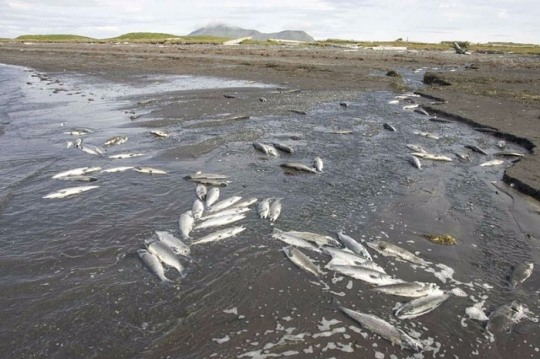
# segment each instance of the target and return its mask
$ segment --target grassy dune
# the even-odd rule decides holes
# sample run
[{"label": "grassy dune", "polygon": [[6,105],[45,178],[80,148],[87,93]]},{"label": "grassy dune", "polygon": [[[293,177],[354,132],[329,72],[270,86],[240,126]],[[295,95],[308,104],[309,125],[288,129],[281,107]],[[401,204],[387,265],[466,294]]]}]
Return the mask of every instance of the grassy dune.
[{"label": "grassy dune", "polygon": [[68,34],[50,34],[48,35],[23,35],[16,38],[14,40],[21,41],[47,42],[91,42],[96,41],[95,39],[88,37],[76,35]]}]

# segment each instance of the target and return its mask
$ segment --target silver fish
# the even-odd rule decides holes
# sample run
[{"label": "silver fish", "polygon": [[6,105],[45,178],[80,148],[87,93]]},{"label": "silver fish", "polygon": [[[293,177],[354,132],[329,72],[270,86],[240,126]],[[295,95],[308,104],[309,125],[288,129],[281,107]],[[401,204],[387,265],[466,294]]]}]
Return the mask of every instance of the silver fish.
[{"label": "silver fish", "polygon": [[283,251],[288,258],[297,266],[302,269],[313,274],[313,275],[318,276],[324,273],[314,264],[312,260],[297,248],[291,246],[283,247]]},{"label": "silver fish", "polygon": [[397,296],[417,298],[419,297],[425,296],[440,288],[434,283],[408,282],[403,283],[393,284],[381,286],[371,289],[374,291]]},{"label": "silver fish", "polygon": [[163,231],[156,231],[159,240],[167,245],[172,249],[174,253],[179,254],[187,258],[191,252],[188,245],[183,242],[179,239],[173,236],[171,232]]},{"label": "silver fish", "polygon": [[494,159],[480,164],[480,166],[484,167],[489,166],[495,166],[503,164],[505,162],[502,160]]},{"label": "silver fish", "polygon": [[212,179],[217,180],[228,179],[229,177],[225,175],[211,173],[207,173],[197,172],[197,173],[190,175],[185,176],[184,179]]},{"label": "silver fish", "polygon": [[417,157],[412,155],[410,155],[407,157],[409,162],[415,167],[419,169],[421,169],[422,168],[421,163]]},{"label": "silver fish", "polygon": [[297,237],[292,236],[276,228],[273,229],[272,237],[285,243],[297,247],[308,249],[320,253],[320,249],[309,242]]},{"label": "silver fish", "polygon": [[239,196],[234,196],[229,198],[228,198],[214,204],[212,206],[208,208],[208,212],[210,213],[214,213],[230,207],[241,200],[243,198]]},{"label": "silver fish", "polygon": [[165,231],[154,231],[158,237],[160,241],[164,243],[172,249],[175,253],[186,257],[190,255],[190,248],[183,242],[179,239],[172,235],[172,233]]},{"label": "silver fish", "polygon": [[188,211],[180,215],[179,220],[179,229],[183,239],[187,239],[190,238],[189,235],[194,226],[194,219],[191,211]]},{"label": "silver fish", "polygon": [[452,162],[452,159],[447,156],[441,155],[432,154],[424,152],[412,152],[411,155],[425,159],[430,160],[437,161],[441,161]]},{"label": "silver fish", "polygon": [[75,175],[73,176],[69,176],[61,177],[60,179],[68,181],[91,182],[97,181],[96,177],[87,176],[85,175]]},{"label": "silver fish", "polygon": [[503,332],[509,333],[513,329],[514,325],[521,321],[523,319],[528,317],[529,311],[526,306],[521,304],[516,301],[511,302],[513,303],[506,304],[499,307],[490,314],[488,322],[486,326],[487,331],[492,334]]},{"label": "silver fish", "polygon": [[78,168],[62,172],[59,173],[51,177],[54,179],[58,179],[63,177],[70,176],[82,175],[94,172],[100,171],[102,167],[80,167],[82,168]]},{"label": "silver fish", "polygon": [[485,155],[487,155],[487,154],[484,150],[479,147],[475,145],[465,145],[464,147],[468,148],[474,151],[475,152]]},{"label": "silver fish", "polygon": [[270,209],[270,204],[271,198],[265,198],[259,203],[258,207],[258,211],[260,218],[264,218],[263,219],[268,217]]},{"label": "silver fish", "polygon": [[316,244],[320,246],[323,245],[338,246],[341,244],[337,240],[331,237],[310,232],[288,231],[287,234],[293,236],[297,237]]},{"label": "silver fish", "polygon": [[235,226],[237,227],[233,227],[217,231],[201,238],[193,242],[192,245],[201,244],[218,241],[224,239],[234,236],[239,233],[243,232],[246,228],[242,226]]},{"label": "silver fish", "polygon": [[98,186],[82,186],[78,187],[73,187],[67,188],[54,192],[48,194],[42,197],[42,198],[49,199],[58,199],[63,198],[74,195],[94,189],[100,187]]},{"label": "silver fish", "polygon": [[405,281],[393,277],[387,274],[383,273],[364,267],[359,266],[341,265],[333,265],[325,267],[329,269],[350,277],[363,281],[370,284],[379,285],[377,286],[383,285],[401,283]]},{"label": "silver fish", "polygon": [[112,155],[108,156],[108,158],[115,159],[122,159],[131,158],[143,156],[145,155],[142,153],[122,153],[120,154]]},{"label": "silver fish", "polygon": [[99,156],[102,156],[105,152],[104,150],[96,146],[89,145],[85,145],[79,148],[86,153]]},{"label": "silver fish", "polygon": [[372,257],[364,246],[355,240],[351,237],[346,235],[341,231],[339,232],[338,233],[338,237],[345,247],[367,260],[372,260]]},{"label": "silver fish", "polygon": [[334,263],[344,264],[351,265],[360,265],[369,260],[364,257],[360,256],[357,254],[349,250],[345,250],[341,248],[337,248],[328,246],[324,246],[322,249],[323,253],[331,256]]},{"label": "silver fish", "polygon": [[194,219],[199,219],[202,217],[204,210],[204,205],[202,201],[198,199],[196,199],[193,204],[192,209],[192,214]]},{"label": "silver fish", "polygon": [[251,210],[247,207],[232,207],[215,213],[209,214],[207,214],[200,218],[200,220],[204,221],[210,219],[218,217],[240,214],[250,211]]},{"label": "silver fish", "polygon": [[459,152],[455,152],[455,154],[459,159],[463,160],[468,161],[470,160],[470,156],[468,154]]},{"label": "silver fish", "polygon": [[395,257],[417,264],[423,265],[427,264],[427,262],[410,252],[396,245],[380,240],[374,240],[376,241],[367,242],[368,246],[373,249],[385,256],[391,256]]},{"label": "silver fish", "polygon": [[250,197],[252,198],[248,198],[242,201],[238,202],[233,205],[233,207],[247,207],[256,202],[257,202],[257,198]]},{"label": "silver fish", "polygon": [[386,274],[385,270],[381,266],[376,263],[372,261],[365,260],[364,262],[356,262],[352,263],[348,260],[340,258],[333,258],[331,261],[326,264],[325,268],[332,269],[330,268],[337,265],[354,266],[361,267],[385,274]]},{"label": "silver fish", "polygon": [[315,157],[313,162],[313,166],[318,172],[322,172],[323,170],[323,162],[321,158],[317,156],[318,157]]},{"label": "silver fish", "polygon": [[149,132],[158,137],[165,138],[169,137],[169,134],[163,131],[159,130],[153,130]]},{"label": "silver fish", "polygon": [[112,146],[119,145],[126,142],[128,139],[128,137],[126,136],[114,136],[105,141],[104,145],[107,146]]},{"label": "silver fish", "polygon": [[424,109],[419,107],[415,109],[414,108],[414,112],[416,112],[423,115],[429,116],[429,113]]},{"label": "silver fish", "polygon": [[149,174],[153,175],[154,174],[167,174],[167,172],[163,170],[150,167],[147,167],[138,166],[134,167],[134,170],[141,173]]},{"label": "silver fish", "polygon": [[277,151],[274,147],[267,145],[264,144],[264,146],[266,146],[267,151],[269,155],[276,157],[280,157],[279,153]]},{"label": "silver fish", "polygon": [[279,218],[281,211],[282,206],[281,205],[281,198],[278,198],[273,201],[272,202],[269,209],[269,213],[268,217],[270,221],[274,222]]},{"label": "silver fish", "polygon": [[420,105],[416,104],[410,104],[412,105],[407,105],[403,106],[403,109],[406,110],[414,109],[418,107]]},{"label": "silver fish", "polygon": [[291,147],[287,145],[280,143],[273,143],[273,146],[277,149],[284,152],[291,154],[295,153],[294,152],[294,149]]},{"label": "silver fish", "polygon": [[383,128],[393,132],[396,132],[397,131],[395,127],[387,123],[384,123],[383,126]]},{"label": "silver fish", "polygon": [[201,178],[199,178],[194,179],[190,179],[188,180],[195,183],[202,184],[207,186],[220,187],[226,187],[229,183],[230,185],[231,181],[227,180],[209,179]]},{"label": "silver fish", "polygon": [[196,229],[201,229],[220,226],[226,225],[241,220],[245,218],[245,214],[235,214],[237,215],[222,216],[214,218],[209,219],[199,224],[194,227]]},{"label": "silver fish", "polygon": [[195,192],[196,192],[196,196],[202,201],[206,199],[207,191],[207,189],[205,185],[203,184],[197,184]]},{"label": "silver fish", "polygon": [[169,246],[164,243],[160,241],[155,241],[151,242],[145,242],[148,251],[153,254],[162,262],[176,269],[183,278],[186,275],[184,266],[181,263],[179,259],[174,252]]},{"label": "silver fish", "polygon": [[339,309],[348,316],[357,322],[364,328],[374,333],[391,342],[392,344],[401,346],[403,348],[411,349],[415,351],[420,351],[423,349],[420,342],[412,338],[396,327],[384,320],[374,315],[359,312],[343,307],[335,298],[334,301],[337,304]]},{"label": "silver fish", "polygon": [[422,147],[418,145],[412,144],[407,144],[406,147],[415,152],[427,153],[427,151]]},{"label": "silver fish", "polygon": [[213,187],[207,192],[206,199],[206,205],[207,207],[211,207],[219,198],[220,192],[219,188],[215,187]]},{"label": "silver fish", "polygon": [[400,319],[408,319],[415,318],[422,315],[426,314],[434,310],[450,297],[450,294],[444,292],[440,290],[426,296],[420,297],[404,304],[395,311],[395,316]]},{"label": "silver fish", "polygon": [[255,149],[263,153],[268,155],[268,147],[265,145],[259,142],[254,142],[253,145]]},{"label": "silver fish", "polygon": [[531,262],[524,262],[515,267],[513,273],[511,274],[510,281],[512,287],[516,287],[517,286],[524,282],[524,281],[530,277],[534,269],[534,264]]},{"label": "silver fish", "polygon": [[163,266],[157,257],[145,249],[141,249],[137,251],[137,253],[141,260],[147,268],[163,282],[173,282],[165,276]]},{"label": "silver fish", "polygon": [[500,151],[493,154],[493,155],[497,156],[514,157],[522,157],[526,156],[522,153],[513,151]]},{"label": "silver fish", "polygon": [[125,166],[123,167],[115,167],[107,169],[102,170],[101,172],[104,173],[110,173],[123,172],[135,168],[131,166]]},{"label": "silver fish", "polygon": [[440,139],[440,137],[431,133],[418,131],[413,131],[414,134],[422,136],[427,138],[436,139],[436,140]]},{"label": "silver fish", "polygon": [[296,163],[284,163],[280,165],[281,167],[298,171],[302,172],[313,173],[317,173],[316,169],[308,167],[308,166],[302,164]]}]

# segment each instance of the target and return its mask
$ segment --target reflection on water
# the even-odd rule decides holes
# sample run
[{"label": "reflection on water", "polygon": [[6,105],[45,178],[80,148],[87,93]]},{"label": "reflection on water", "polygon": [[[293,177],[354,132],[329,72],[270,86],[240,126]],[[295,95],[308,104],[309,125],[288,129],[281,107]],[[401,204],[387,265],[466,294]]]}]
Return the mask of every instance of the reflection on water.
[{"label": "reflection on water", "polygon": [[[0,121],[4,134],[0,136],[0,309],[4,324],[0,329],[1,357],[96,357],[261,358],[282,356],[355,358],[359,356],[412,357],[412,353],[375,336],[334,309],[330,301],[337,296],[345,306],[381,317],[422,340],[429,349],[424,356],[504,357],[517,352],[522,357],[533,357],[538,350],[538,325],[489,341],[482,323],[467,319],[464,309],[483,299],[488,310],[517,299],[537,314],[539,277],[536,271],[522,287],[513,291],[506,283],[513,266],[523,261],[538,263],[538,209],[508,188],[501,192],[490,182],[500,181],[504,167],[482,167],[478,165],[492,158],[464,150],[464,144],[475,144],[494,154],[498,139],[456,123],[446,124],[429,121],[427,117],[388,103],[394,96],[386,92],[361,94],[344,109],[337,103],[322,104],[305,115],[268,116],[197,127],[197,120],[163,124],[170,137],[162,140],[150,135],[147,126],[137,126],[122,109],[138,101],[126,95],[159,94],[169,89],[244,86],[248,84],[187,77],[147,77],[133,80],[131,85],[106,83],[82,75],[36,78],[34,72],[3,65],[0,92]],[[434,312],[411,320],[398,320],[391,313],[400,298],[373,292],[368,285],[328,271],[319,282],[297,268],[281,253],[282,244],[271,238],[272,225],[251,212],[242,222],[248,229],[236,237],[213,244],[194,246],[185,280],[170,271],[166,274],[177,282],[172,286],[162,284],[145,269],[135,253],[156,230],[178,231],[178,215],[190,209],[195,197],[195,186],[181,177],[199,170],[230,175],[232,183],[221,190],[223,199],[230,196],[283,198],[282,214],[274,226],[283,230],[309,231],[334,236],[339,229],[359,240],[381,239],[402,246],[434,264],[428,270],[373,253],[376,261],[390,273],[408,281],[435,282],[444,290],[460,287],[468,297],[452,297]],[[167,175],[151,176],[131,171],[96,174],[98,189],[64,200],[44,200],[43,195],[76,184],[50,179],[54,173],[83,166],[149,166],[165,170]],[[120,146],[107,148],[107,154],[138,152],[146,156],[116,161],[66,147],[66,142],[75,139],[64,132],[81,127],[93,130],[84,136],[84,144],[100,146],[113,135],[126,135],[130,139]],[[410,165],[406,145],[412,143],[455,159],[450,163],[423,161],[422,172]],[[278,165],[290,160],[310,165],[316,155],[324,159],[324,172],[316,175],[288,175]],[[271,159],[252,149],[254,139],[265,143],[282,142],[295,148],[295,154]],[[450,234],[458,239],[458,245],[446,248],[426,241],[421,234]],[[440,141],[415,135],[414,130],[438,134]],[[328,259],[324,254],[309,254],[322,268]],[[459,161],[454,152],[469,152],[471,161]],[[204,230],[193,232],[194,239],[213,231]],[[396,133],[383,129],[384,122],[394,125]],[[66,91],[52,92],[60,86]]]}]

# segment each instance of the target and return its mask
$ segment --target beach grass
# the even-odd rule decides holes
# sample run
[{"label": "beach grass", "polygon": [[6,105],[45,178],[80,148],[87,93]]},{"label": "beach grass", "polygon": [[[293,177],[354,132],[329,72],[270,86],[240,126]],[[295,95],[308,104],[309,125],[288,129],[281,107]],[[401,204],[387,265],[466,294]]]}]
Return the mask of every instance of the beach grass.
[{"label": "beach grass", "polygon": [[21,35],[13,40],[19,41],[48,42],[93,42],[97,40],[89,37],[77,35],[67,34],[51,34],[43,35],[30,34],[26,35]]}]

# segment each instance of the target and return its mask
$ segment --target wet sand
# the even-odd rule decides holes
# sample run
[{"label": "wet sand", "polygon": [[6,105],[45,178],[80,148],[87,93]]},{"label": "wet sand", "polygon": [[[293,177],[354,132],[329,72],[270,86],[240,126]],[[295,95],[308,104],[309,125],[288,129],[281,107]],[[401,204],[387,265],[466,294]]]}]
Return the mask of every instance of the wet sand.
[{"label": "wet sand", "polygon": [[191,91],[177,103],[158,98],[153,100],[160,104],[160,110],[134,115],[139,120],[144,120],[145,115],[155,118],[163,117],[168,122],[217,116],[226,112],[232,116],[282,114],[292,110],[307,111],[319,103],[333,101],[346,101],[355,97],[358,91],[393,90],[400,92],[408,89],[397,78],[384,76],[388,70],[409,71],[424,67],[439,68],[444,71],[439,74],[450,86],[429,85],[422,89],[423,94],[443,99],[446,103],[431,106],[425,101],[429,112],[441,114],[478,126],[490,127],[503,139],[520,143],[531,151],[526,158],[516,163],[505,172],[504,180],[530,196],[540,200],[540,158],[534,150],[540,142],[540,92],[537,85],[540,80],[540,59],[536,56],[527,56],[508,54],[486,54],[458,55],[451,52],[418,51],[413,52],[376,51],[365,49],[355,50],[334,47],[240,46],[192,45],[111,44],[30,44],[2,43],[0,47],[0,63],[28,66],[45,72],[79,72],[127,82],[134,76],[157,73],[213,76],[262,82],[274,84],[278,90],[271,93],[264,91],[264,103],[261,90],[217,91],[213,90]]}]

